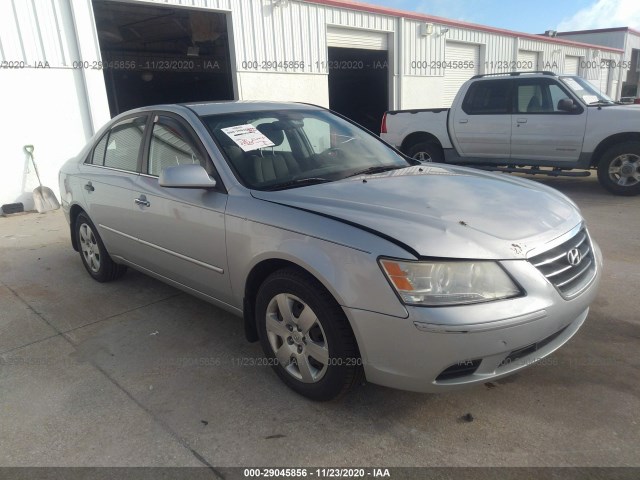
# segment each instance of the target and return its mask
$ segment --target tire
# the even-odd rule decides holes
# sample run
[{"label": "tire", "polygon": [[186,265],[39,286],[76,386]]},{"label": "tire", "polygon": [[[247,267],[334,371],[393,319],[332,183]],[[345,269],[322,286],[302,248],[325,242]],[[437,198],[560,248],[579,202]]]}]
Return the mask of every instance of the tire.
[{"label": "tire", "polygon": [[614,146],[607,150],[601,158],[597,166],[598,179],[601,185],[610,192],[617,195],[630,196],[640,194],[640,141],[627,141]]},{"label": "tire", "polygon": [[269,363],[283,382],[297,393],[316,401],[328,401],[342,396],[355,384],[363,380],[363,370],[355,338],[344,312],[335,300],[318,281],[311,276],[294,268],[286,268],[271,274],[259,288],[256,301],[256,321],[262,347]]},{"label": "tire", "polygon": [[436,162],[441,163],[443,162],[443,155],[441,147],[436,142],[424,141],[415,144],[409,147],[406,152],[407,155],[414,159],[424,163]]},{"label": "tire", "polygon": [[81,259],[88,273],[98,282],[106,282],[115,280],[121,277],[128,270],[126,266],[115,263],[109,255],[94,225],[85,213],[80,213],[75,222],[75,233]]}]

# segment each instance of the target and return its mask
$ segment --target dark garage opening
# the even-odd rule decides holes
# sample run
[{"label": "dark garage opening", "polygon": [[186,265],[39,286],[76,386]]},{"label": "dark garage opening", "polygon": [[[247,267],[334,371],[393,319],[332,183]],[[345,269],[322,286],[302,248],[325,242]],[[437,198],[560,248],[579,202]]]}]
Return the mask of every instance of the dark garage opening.
[{"label": "dark garage opening", "polygon": [[333,47],[328,47],[329,71],[329,101],[331,109],[342,114],[375,133],[379,135],[381,119],[384,113],[388,108],[388,78],[389,74],[388,65],[388,51],[382,51]]},{"label": "dark garage opening", "polygon": [[130,109],[153,104],[216,100],[229,100],[234,98],[230,67],[229,41],[225,14],[198,10],[134,4],[112,1],[94,0],[93,5],[102,58],[102,63],[111,114],[113,116]]}]

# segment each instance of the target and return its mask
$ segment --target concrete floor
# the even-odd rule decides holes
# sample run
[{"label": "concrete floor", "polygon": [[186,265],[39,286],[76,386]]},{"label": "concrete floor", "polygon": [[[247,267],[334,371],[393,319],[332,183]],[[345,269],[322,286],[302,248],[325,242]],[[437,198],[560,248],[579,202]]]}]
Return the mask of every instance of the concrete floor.
[{"label": "concrete floor", "polygon": [[[640,319],[638,313],[640,286],[640,198],[615,197],[604,192],[594,178],[541,180],[569,194],[580,205],[594,236],[604,251],[606,266],[603,284],[588,321],[571,342],[543,363],[505,380],[453,394],[423,395],[364,385],[336,403],[313,403],[289,391],[268,367],[235,367],[233,358],[262,356],[259,345],[245,343],[241,321],[224,312],[132,270],[120,281],[102,285],[90,279],[69,243],[67,226],[60,211],[0,219],[0,466],[351,466],[640,466]],[[468,412],[474,417],[471,423],[460,419]]]}]

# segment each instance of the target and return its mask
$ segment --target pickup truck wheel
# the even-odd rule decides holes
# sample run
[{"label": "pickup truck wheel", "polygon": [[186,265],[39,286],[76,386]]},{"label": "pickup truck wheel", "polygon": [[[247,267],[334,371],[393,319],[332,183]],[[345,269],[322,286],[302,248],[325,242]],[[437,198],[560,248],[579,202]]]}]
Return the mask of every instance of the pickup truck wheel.
[{"label": "pickup truck wheel", "polygon": [[269,276],[259,289],[256,301],[256,319],[262,346],[268,361],[282,381],[299,394],[318,401],[326,401],[341,396],[360,380],[363,369],[353,333],[341,307],[317,280],[303,272],[288,268],[276,272]]},{"label": "pickup truck wheel", "polygon": [[443,156],[441,148],[435,142],[420,142],[413,145],[407,149],[407,155],[423,163],[436,162],[443,162]]},{"label": "pickup truck wheel", "polygon": [[80,255],[83,263],[87,271],[93,278],[99,282],[106,282],[118,279],[126,272],[127,268],[125,265],[116,264],[109,255],[94,225],[91,221],[84,213],[80,213],[77,218],[75,224],[75,232]]},{"label": "pickup truck wheel", "polygon": [[598,177],[599,181],[604,188],[615,194],[628,196],[640,194],[640,142],[636,141],[629,141],[614,146],[605,152],[598,164]]}]

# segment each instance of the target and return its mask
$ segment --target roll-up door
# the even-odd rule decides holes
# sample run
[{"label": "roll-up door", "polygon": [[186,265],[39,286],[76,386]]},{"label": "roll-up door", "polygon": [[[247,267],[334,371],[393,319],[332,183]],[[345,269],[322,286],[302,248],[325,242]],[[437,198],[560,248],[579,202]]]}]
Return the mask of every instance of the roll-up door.
[{"label": "roll-up door", "polygon": [[538,64],[539,54],[535,51],[519,50],[518,55],[516,69],[518,71],[531,71],[538,70]]},{"label": "roll-up door", "polygon": [[388,33],[372,31],[332,27],[327,27],[327,47],[335,47],[357,49],[380,50],[387,50],[388,46]]},{"label": "roll-up door", "polygon": [[574,56],[570,56],[566,55],[564,63],[563,73],[569,75],[579,75],[580,65],[580,57]]},{"label": "roll-up door", "polygon": [[[450,106],[459,90],[462,85],[473,76],[479,73],[480,49],[478,45],[452,42],[446,42],[445,58],[446,64],[452,68],[445,68],[444,78],[444,85],[443,106]],[[468,67],[464,68],[466,64]]]}]

